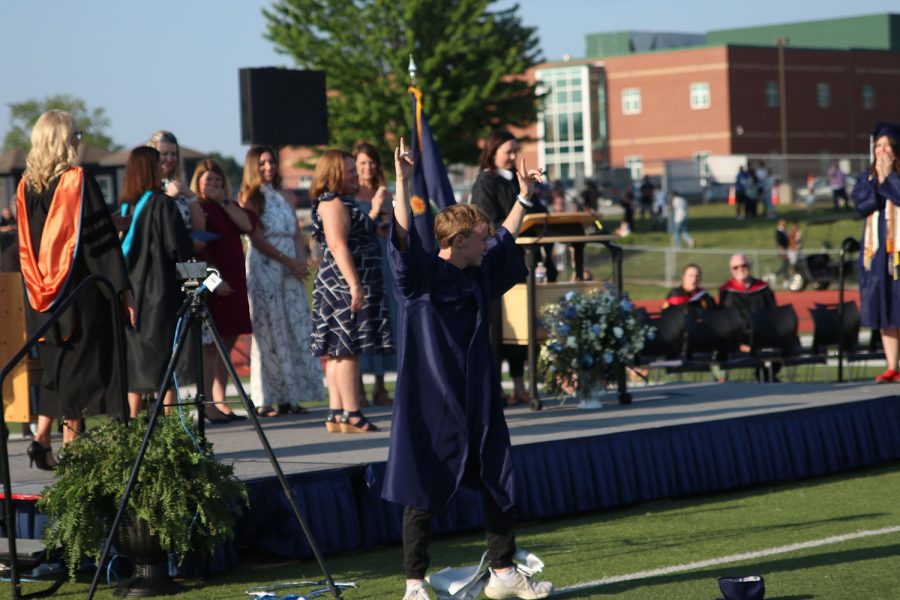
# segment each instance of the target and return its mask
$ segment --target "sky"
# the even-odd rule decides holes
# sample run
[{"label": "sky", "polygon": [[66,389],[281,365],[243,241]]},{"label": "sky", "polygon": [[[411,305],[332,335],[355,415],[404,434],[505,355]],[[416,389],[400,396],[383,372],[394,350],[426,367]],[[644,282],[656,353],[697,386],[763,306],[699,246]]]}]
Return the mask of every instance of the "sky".
[{"label": "sky", "polygon": [[[0,13],[0,141],[10,125],[8,104],[59,94],[70,94],[83,98],[91,108],[103,107],[112,124],[107,131],[117,143],[129,148],[144,142],[151,133],[161,128],[173,131],[182,145],[206,152],[217,151],[241,161],[248,147],[240,143],[238,68],[293,65],[289,58],[278,54],[263,37],[265,22],[260,10],[271,2],[260,0],[156,0],[152,3],[123,0],[1,0]],[[584,38],[587,33],[628,30],[703,33],[710,30],[900,11],[899,0],[758,0],[739,4],[717,0],[519,0],[521,19],[527,25],[537,27],[545,60],[560,59],[567,53],[575,59],[584,55]],[[497,0],[495,7],[504,9],[516,3],[511,0]]]}]

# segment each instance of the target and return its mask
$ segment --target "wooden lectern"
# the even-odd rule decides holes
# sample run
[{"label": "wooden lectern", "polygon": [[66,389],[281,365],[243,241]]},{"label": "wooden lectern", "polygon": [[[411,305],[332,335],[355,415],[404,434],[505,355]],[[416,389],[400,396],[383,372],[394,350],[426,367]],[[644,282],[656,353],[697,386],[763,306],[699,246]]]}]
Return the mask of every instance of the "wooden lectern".
[{"label": "wooden lectern", "polygon": [[[525,283],[514,286],[502,299],[504,343],[528,345],[529,393],[535,399],[531,408],[538,411],[543,407],[537,393],[537,343],[545,337],[537,323],[537,312],[540,306],[549,302],[554,302],[571,290],[583,292],[600,286],[600,282],[582,281],[583,271],[583,250],[586,243],[600,243],[610,251],[613,259],[615,285],[618,295],[622,294],[622,249],[611,242],[621,239],[617,235],[589,234],[585,231],[597,224],[597,217],[590,212],[570,213],[542,213],[526,215],[516,243],[525,248],[529,274]],[[564,243],[575,246],[576,282],[536,283],[530,268],[535,262],[535,252],[542,244]],[[621,404],[630,403],[631,398],[628,392],[624,365],[617,364],[618,398]]]},{"label": "wooden lectern", "polygon": [[[28,339],[25,323],[24,304],[26,300],[21,274],[16,272],[0,272],[0,365],[4,365],[15,355]],[[4,381],[2,393],[6,422],[29,422],[32,418],[30,397],[32,389],[40,382],[42,367],[38,359],[29,357],[19,362]]]}]

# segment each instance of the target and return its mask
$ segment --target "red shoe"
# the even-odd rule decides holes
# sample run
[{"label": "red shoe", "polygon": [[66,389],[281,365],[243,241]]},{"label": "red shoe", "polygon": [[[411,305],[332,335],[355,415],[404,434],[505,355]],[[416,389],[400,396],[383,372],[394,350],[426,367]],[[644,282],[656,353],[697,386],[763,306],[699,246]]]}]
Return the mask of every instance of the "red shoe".
[{"label": "red shoe", "polygon": [[893,369],[888,369],[883,373],[875,377],[876,383],[892,383],[900,381],[900,373],[899,373]]}]

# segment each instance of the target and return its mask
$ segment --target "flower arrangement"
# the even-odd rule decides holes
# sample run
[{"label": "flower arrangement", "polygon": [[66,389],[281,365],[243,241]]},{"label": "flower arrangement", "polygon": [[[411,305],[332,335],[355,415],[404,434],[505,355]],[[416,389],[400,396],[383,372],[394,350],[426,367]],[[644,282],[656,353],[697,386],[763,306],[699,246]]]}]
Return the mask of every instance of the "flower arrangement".
[{"label": "flower arrangement", "polygon": [[575,387],[581,392],[609,378],[609,371],[615,362],[631,363],[643,348],[646,340],[654,338],[655,330],[636,316],[633,306],[626,293],[620,298],[609,284],[583,294],[570,290],[558,303],[544,305],[539,313],[548,337],[540,348],[539,366],[544,382],[552,393],[571,393]]}]

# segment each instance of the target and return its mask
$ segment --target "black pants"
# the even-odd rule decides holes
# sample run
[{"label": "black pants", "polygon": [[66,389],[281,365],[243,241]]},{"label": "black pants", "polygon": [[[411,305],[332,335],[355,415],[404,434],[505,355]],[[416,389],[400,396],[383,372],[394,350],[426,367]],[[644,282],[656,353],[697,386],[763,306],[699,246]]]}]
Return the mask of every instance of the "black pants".
[{"label": "black pants", "polygon": [[[433,513],[412,507],[406,507],[403,516],[403,566],[406,579],[423,579],[430,563],[428,552],[433,520]],[[514,518],[512,510],[502,511],[488,491],[482,490],[482,500],[485,518],[486,540],[492,568],[500,569],[512,566],[516,548],[513,527]]]}]

